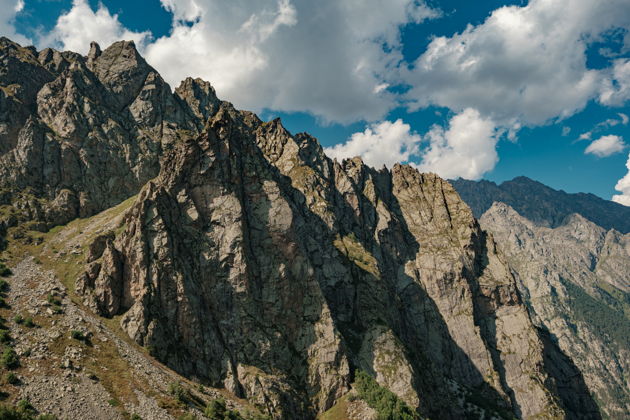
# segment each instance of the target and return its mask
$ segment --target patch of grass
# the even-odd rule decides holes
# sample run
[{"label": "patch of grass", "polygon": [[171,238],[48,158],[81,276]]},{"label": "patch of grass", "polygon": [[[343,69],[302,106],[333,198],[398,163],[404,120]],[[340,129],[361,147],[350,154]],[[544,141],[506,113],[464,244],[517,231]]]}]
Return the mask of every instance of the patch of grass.
[{"label": "patch of grass", "polygon": [[348,234],[350,235],[342,236],[337,236],[333,243],[336,248],[352,262],[361,269],[370,273],[379,278],[380,274],[377,262],[373,255],[366,250],[353,233]]},{"label": "patch of grass", "polygon": [[320,416],[317,420],[348,420],[348,414],[347,412],[348,408],[348,402],[349,402],[357,397],[353,394],[351,395],[347,395],[343,397],[336,401],[335,405],[334,405]]}]

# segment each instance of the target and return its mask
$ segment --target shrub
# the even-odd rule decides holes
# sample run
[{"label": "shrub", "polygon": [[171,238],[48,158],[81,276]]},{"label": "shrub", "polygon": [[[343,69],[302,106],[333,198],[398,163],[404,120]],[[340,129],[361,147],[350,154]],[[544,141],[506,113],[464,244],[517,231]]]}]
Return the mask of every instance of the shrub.
[{"label": "shrub", "polygon": [[23,406],[29,405],[30,409],[24,411],[19,408],[4,406],[0,406],[0,419],[5,420],[57,420],[56,416],[48,414],[44,414],[37,416],[36,415],[32,407],[28,401],[24,400],[27,403]]},{"label": "shrub", "polygon": [[415,420],[420,418],[411,408],[394,393],[378,384],[375,379],[362,370],[356,372],[355,385],[357,392],[359,398],[363,400],[371,407],[376,410],[378,420]]},{"label": "shrub", "polygon": [[9,369],[14,369],[19,367],[19,359],[15,351],[11,347],[6,347],[0,357],[0,363],[4,368]]},{"label": "shrub", "polygon": [[204,412],[205,416],[212,420],[223,420],[227,411],[226,405],[224,399],[215,399],[208,404]]},{"label": "shrub", "polygon": [[2,292],[3,293],[8,291],[9,289],[9,284],[6,280],[2,279],[0,279],[0,292]]},{"label": "shrub", "polygon": [[48,302],[52,305],[57,306],[61,306],[62,303],[60,299],[54,295],[52,294],[48,294],[47,299]]},{"label": "shrub", "polygon": [[85,340],[85,338],[84,334],[80,331],[76,330],[72,330],[70,334],[71,334],[71,338],[81,341]]},{"label": "shrub", "polygon": [[23,399],[18,402],[17,407],[18,411],[22,412],[23,413],[34,413],[35,411],[34,407],[32,405],[29,400],[25,399]]},{"label": "shrub", "polygon": [[12,275],[12,272],[5,264],[1,263],[0,264],[0,277],[7,277]]},{"label": "shrub", "polygon": [[175,399],[181,403],[185,403],[188,399],[189,395],[187,390],[184,389],[180,383],[171,383],[169,386],[168,391]]},{"label": "shrub", "polygon": [[131,420],[142,420],[141,416],[137,415],[139,414],[133,413],[130,419]]},{"label": "shrub", "polygon": [[215,399],[209,403],[204,411],[205,416],[212,420],[245,420],[238,411],[232,410],[228,410],[224,399]]},{"label": "shrub", "polygon": [[11,340],[11,338],[8,330],[0,330],[0,343],[8,344]]},{"label": "shrub", "polygon": [[34,323],[32,318],[30,317],[28,317],[24,319],[24,325],[29,328],[31,328],[35,327],[35,323]]},{"label": "shrub", "polygon": [[17,376],[12,372],[11,372],[7,374],[5,378],[5,381],[10,384],[15,385],[19,383],[19,380]]},{"label": "shrub", "polygon": [[24,320],[21,314],[16,314],[13,319],[16,324],[22,324]]}]

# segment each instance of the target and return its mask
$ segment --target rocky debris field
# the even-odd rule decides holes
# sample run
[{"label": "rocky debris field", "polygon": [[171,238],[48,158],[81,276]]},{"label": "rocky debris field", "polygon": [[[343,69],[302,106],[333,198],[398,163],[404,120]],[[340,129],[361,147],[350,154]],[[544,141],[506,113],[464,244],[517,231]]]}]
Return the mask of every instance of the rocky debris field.
[{"label": "rocky debris field", "polygon": [[[27,401],[39,412],[56,415],[60,419],[124,419],[134,415],[144,419],[163,420],[177,418],[172,414],[183,410],[172,396],[172,384],[185,383],[184,379],[147,357],[145,351],[120,338],[99,319],[85,311],[71,300],[65,287],[52,272],[44,270],[34,257],[28,257],[12,268],[13,274],[9,279],[10,286],[5,299],[6,303],[2,313],[11,338],[11,345],[19,359],[19,366],[12,371],[17,377],[15,384],[6,384],[2,387],[6,400]],[[219,399],[222,395],[209,388],[191,388],[185,390],[201,400]],[[202,415],[198,408],[185,407],[186,411]]]}]

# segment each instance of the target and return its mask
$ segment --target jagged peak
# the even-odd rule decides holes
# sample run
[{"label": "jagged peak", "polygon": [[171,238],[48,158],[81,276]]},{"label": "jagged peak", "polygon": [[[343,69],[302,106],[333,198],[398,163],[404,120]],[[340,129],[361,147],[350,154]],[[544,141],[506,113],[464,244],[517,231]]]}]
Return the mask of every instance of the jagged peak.
[{"label": "jagged peak", "polygon": [[90,49],[87,57],[89,62],[90,62],[97,59],[102,53],[102,51],[99,45],[99,44],[94,41],[92,41],[90,45]]},{"label": "jagged peak", "polygon": [[175,90],[175,94],[180,100],[184,102],[192,114],[196,116],[200,121],[200,129],[204,123],[216,113],[221,102],[218,98],[215,90],[210,83],[200,78],[186,77]]}]

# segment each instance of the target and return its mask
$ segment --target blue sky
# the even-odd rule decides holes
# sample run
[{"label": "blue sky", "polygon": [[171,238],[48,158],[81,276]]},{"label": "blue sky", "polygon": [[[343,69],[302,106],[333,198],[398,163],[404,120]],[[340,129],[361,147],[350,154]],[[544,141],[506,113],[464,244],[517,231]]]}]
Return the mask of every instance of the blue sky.
[{"label": "blue sky", "polygon": [[133,39],[147,59],[173,86],[186,75],[199,76],[213,82],[220,96],[267,119],[279,116],[291,132],[307,131],[317,137],[330,155],[341,158],[360,153],[368,163],[378,166],[399,161],[408,162],[446,177],[482,178],[500,182],[522,174],[568,192],[589,192],[630,205],[630,178],[627,166],[630,138],[630,34],[630,3],[626,0],[509,1],[427,0],[306,1],[302,0],[238,0],[228,3],[215,0],[147,0],[139,1],[103,0],[0,0],[6,12],[0,12],[0,32],[21,42],[76,50],[85,53],[92,38],[104,46],[119,38]]}]

